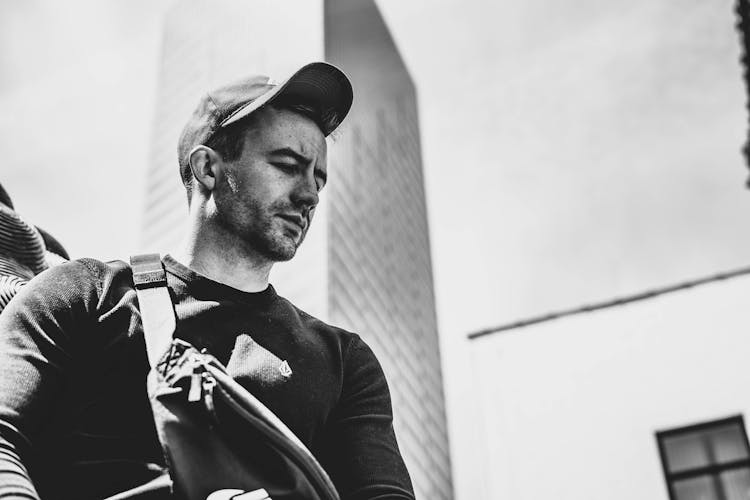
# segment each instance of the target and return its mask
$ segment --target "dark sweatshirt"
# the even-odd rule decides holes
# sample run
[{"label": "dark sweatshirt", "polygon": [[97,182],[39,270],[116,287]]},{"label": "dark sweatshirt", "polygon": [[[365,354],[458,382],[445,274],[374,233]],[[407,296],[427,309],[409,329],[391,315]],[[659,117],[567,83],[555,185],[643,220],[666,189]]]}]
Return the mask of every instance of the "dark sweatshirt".
[{"label": "dark sweatshirt", "polygon": [[[161,473],[164,464],[146,393],[145,378],[149,370],[130,267],[122,262],[103,263],[89,258],[54,267],[32,280],[0,315],[0,499],[100,499],[146,482]],[[369,347],[355,334],[328,325],[303,312],[275,293],[273,286],[260,293],[243,292],[201,276],[167,255],[164,260],[178,322],[176,336],[210,352],[226,365],[231,375],[276,413],[305,444],[327,470],[343,499],[413,499],[412,487],[393,433],[390,397],[383,371]]]}]

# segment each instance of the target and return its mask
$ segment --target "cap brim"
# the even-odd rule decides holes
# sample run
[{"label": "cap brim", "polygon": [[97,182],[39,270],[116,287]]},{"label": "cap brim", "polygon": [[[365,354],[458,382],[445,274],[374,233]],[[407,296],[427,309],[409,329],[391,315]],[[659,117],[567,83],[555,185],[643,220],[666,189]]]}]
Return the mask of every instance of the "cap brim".
[{"label": "cap brim", "polygon": [[305,65],[283,83],[273,88],[257,99],[241,107],[220,123],[220,127],[224,127],[240,120],[266,104],[282,99],[289,103],[309,105],[320,112],[321,116],[331,118],[322,120],[320,124],[326,137],[336,129],[346,116],[351,108],[353,97],[353,92],[351,84],[348,78],[341,70],[330,64],[322,62],[316,62]]}]

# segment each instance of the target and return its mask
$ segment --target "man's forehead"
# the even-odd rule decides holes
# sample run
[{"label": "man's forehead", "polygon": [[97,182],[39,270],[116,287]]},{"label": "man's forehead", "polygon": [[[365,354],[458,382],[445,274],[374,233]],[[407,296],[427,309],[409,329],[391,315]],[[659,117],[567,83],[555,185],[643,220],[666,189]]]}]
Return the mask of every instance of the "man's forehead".
[{"label": "man's forehead", "polygon": [[272,151],[284,147],[288,147],[306,156],[318,156],[327,154],[327,139],[318,126],[313,120],[292,110],[271,108],[260,110],[261,115],[257,117],[256,125],[249,130],[249,134],[262,143],[265,150]]}]

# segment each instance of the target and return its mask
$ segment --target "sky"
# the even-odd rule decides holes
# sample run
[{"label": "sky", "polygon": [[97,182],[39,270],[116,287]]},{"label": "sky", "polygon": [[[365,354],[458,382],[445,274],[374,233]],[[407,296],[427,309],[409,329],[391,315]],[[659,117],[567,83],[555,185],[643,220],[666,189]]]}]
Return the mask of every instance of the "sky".
[{"label": "sky", "polygon": [[[748,172],[740,153],[748,124],[731,0],[665,2],[580,0],[557,2],[552,0],[444,2],[380,0],[379,5],[415,81],[419,97],[436,290],[443,348],[456,488],[461,498],[483,498],[476,462],[477,446],[489,440],[503,450],[504,441],[476,435],[477,423],[471,400],[479,397],[478,387],[495,387],[485,377],[527,374],[511,382],[514,392],[543,404],[556,399],[554,394],[540,394],[533,380],[551,375],[546,372],[531,376],[544,360],[565,353],[586,359],[587,346],[581,342],[559,350],[554,343],[534,342],[532,332],[519,332],[540,353],[511,361],[517,366],[530,365],[526,371],[487,365],[498,360],[485,352],[494,345],[504,346],[507,341],[484,339],[467,343],[465,333],[546,313],[632,294],[748,265],[750,194],[744,187]],[[627,385],[628,371],[612,377]],[[501,413],[484,411],[486,419],[500,418]],[[604,336],[608,330],[604,321],[597,331]],[[595,343],[587,356],[597,359]]]},{"label": "sky", "polygon": [[[742,265],[750,242],[742,222],[750,199],[743,189],[746,173],[740,153],[746,118],[730,0],[676,3],[567,1],[565,5],[539,0],[498,5],[493,2],[401,2],[381,0],[379,5],[417,86],[435,272],[444,327],[457,335],[554,309],[637,291]],[[3,2],[0,95],[5,111],[0,123],[6,155],[2,180],[33,219],[60,232],[73,253],[111,254],[124,241],[96,239],[96,226],[106,224],[111,212],[130,212],[123,235],[135,230],[140,220],[138,188],[125,191],[120,186],[142,183],[149,152],[159,18],[170,1],[133,3],[78,1],[74,10],[52,2]],[[86,127],[99,127],[109,119],[127,123],[108,134],[97,131],[97,143],[85,150]],[[49,39],[27,31],[23,16],[38,11],[44,16],[36,22]],[[130,100],[116,98],[123,88],[142,97],[134,110]],[[132,162],[120,173],[118,160],[125,156],[144,158],[144,162]],[[82,231],[78,217],[86,212],[95,229]],[[60,96],[44,85],[51,77],[59,81]],[[459,300],[466,290],[476,290],[470,303]],[[91,20],[80,22],[84,10]]]},{"label": "sky", "polygon": [[[685,0],[678,2],[591,0],[460,1],[381,0],[377,1],[417,87],[437,303],[454,455],[465,456],[460,433],[471,417],[460,410],[460,398],[473,383],[463,372],[476,348],[465,337],[472,331],[556,310],[638,292],[747,265],[750,248],[750,193],[743,187],[748,173],[740,153],[747,122],[731,0]],[[123,256],[121,248],[131,248],[141,220],[153,106],[160,16],[172,1],[158,0],[53,2],[40,0],[4,0],[0,7],[0,141],[4,153],[0,177],[24,216],[57,235],[74,255]],[[122,92],[142,96],[136,101],[117,98]],[[125,125],[109,132],[105,125],[113,120]],[[33,31],[25,20],[29,14],[37,16]],[[84,147],[93,127],[97,142]],[[463,474],[459,463],[456,478],[460,490]]]}]

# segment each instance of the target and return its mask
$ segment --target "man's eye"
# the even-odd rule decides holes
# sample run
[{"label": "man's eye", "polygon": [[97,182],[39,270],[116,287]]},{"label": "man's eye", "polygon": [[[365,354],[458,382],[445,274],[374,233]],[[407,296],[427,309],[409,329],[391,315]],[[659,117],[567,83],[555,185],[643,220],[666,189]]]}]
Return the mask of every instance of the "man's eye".
[{"label": "man's eye", "polygon": [[297,165],[296,163],[275,162],[271,164],[283,170],[285,170],[290,171],[296,169]]}]

